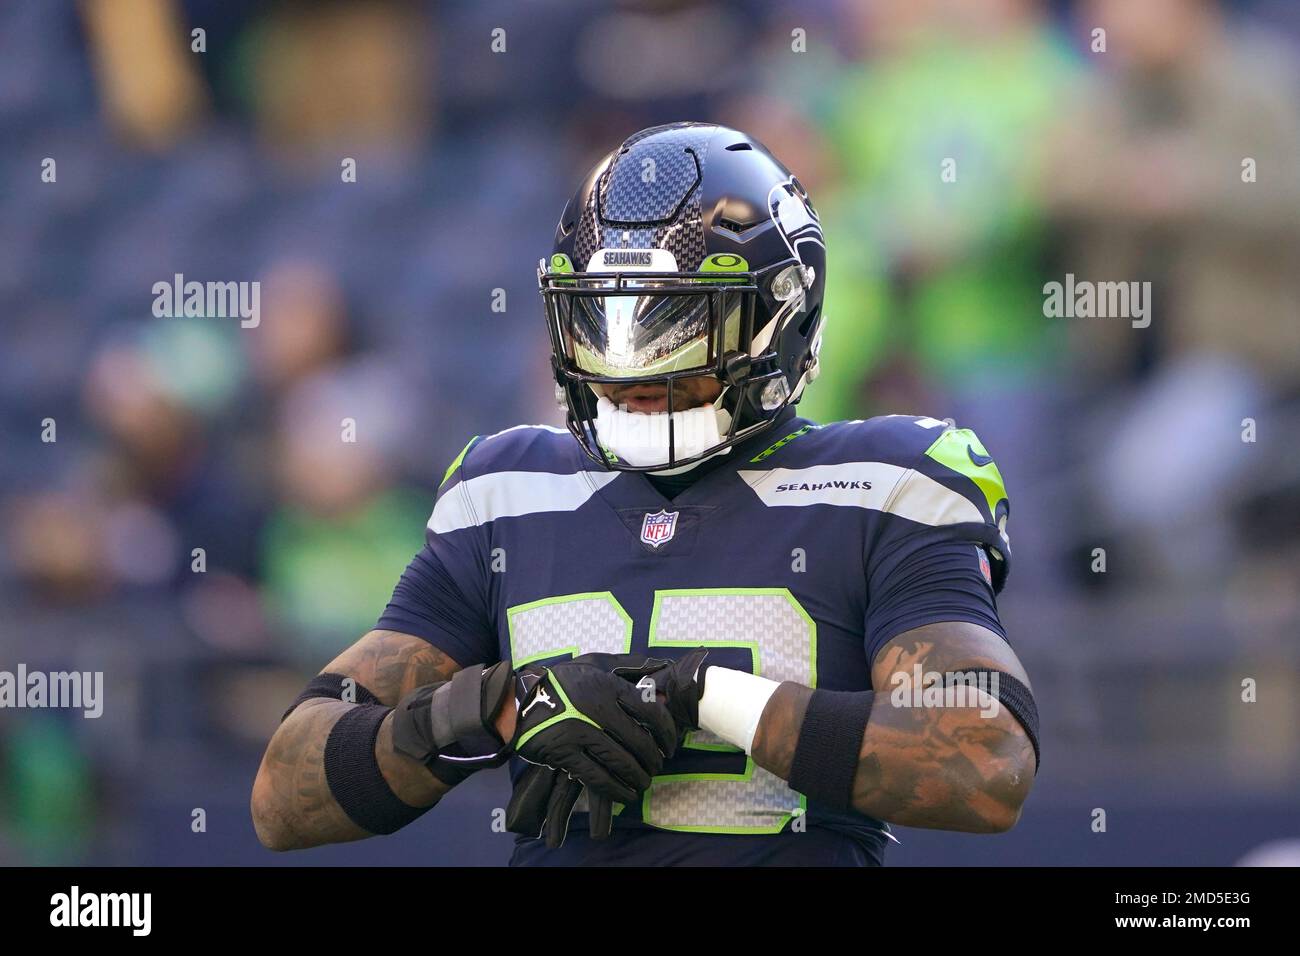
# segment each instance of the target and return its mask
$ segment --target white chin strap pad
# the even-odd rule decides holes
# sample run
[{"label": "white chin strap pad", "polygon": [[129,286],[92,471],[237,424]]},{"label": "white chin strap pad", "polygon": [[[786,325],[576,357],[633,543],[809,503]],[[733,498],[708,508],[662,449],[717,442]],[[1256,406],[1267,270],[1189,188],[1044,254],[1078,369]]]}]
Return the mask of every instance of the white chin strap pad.
[{"label": "white chin strap pad", "polygon": [[[596,433],[601,445],[623,461],[635,467],[666,465],[669,459],[669,416],[667,412],[651,413],[636,413],[617,407],[604,395],[597,397]],[[671,417],[676,458],[680,460],[698,455],[722,441],[723,435],[730,424],[730,413],[711,404],[673,413]]]}]

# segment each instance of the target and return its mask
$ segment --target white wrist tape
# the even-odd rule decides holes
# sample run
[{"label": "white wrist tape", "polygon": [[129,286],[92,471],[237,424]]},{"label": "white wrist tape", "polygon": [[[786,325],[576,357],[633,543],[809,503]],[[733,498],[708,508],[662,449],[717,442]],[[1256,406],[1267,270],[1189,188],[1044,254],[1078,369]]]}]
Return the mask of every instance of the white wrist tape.
[{"label": "white wrist tape", "polygon": [[748,673],[712,665],[706,670],[705,691],[699,703],[699,718],[702,729],[712,732],[734,746],[750,752],[758,723],[768,700],[779,686],[779,682]]}]

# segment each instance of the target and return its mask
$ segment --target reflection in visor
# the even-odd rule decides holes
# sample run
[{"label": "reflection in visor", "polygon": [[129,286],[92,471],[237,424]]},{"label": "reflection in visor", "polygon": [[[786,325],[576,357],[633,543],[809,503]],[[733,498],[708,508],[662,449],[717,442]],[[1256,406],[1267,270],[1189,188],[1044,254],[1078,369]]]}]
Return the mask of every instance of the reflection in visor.
[{"label": "reflection in visor", "polygon": [[[602,297],[572,297],[568,329],[574,364],[590,374],[628,377],[709,368],[711,335],[709,295],[618,295]],[[740,298],[736,293],[720,296],[720,307],[725,317],[724,350],[738,347]]]}]

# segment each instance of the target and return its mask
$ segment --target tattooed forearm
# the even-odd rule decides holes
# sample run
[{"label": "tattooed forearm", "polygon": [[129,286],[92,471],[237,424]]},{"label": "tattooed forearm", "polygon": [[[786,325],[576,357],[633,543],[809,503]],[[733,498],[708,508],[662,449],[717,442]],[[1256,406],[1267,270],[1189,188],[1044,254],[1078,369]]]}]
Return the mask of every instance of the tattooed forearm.
[{"label": "tattooed forearm", "polygon": [[396,632],[377,630],[371,632],[341,653],[321,672],[343,674],[355,678],[358,684],[375,694],[384,705],[392,706],[413,689],[428,683],[449,679],[461,666],[423,639]]},{"label": "tattooed forearm", "polygon": [[331,796],[324,772],[324,749],[330,730],[341,715],[354,705],[322,699],[304,702],[280,726],[271,740],[254,783],[252,799],[252,811],[255,828],[262,843],[270,849],[282,850],[360,839],[369,835],[352,822]]},{"label": "tattooed forearm", "polygon": [[[971,624],[928,625],[900,636],[881,649],[873,668],[873,684],[877,692],[862,745],[851,799],[856,810],[901,825],[979,832],[999,832],[1014,826],[1033,780],[1035,754],[1018,721],[1003,707],[993,717],[982,716],[978,707],[895,707],[890,701],[894,672],[912,675],[914,665],[920,664],[922,672],[960,671],[979,667],[1005,671],[1028,683],[1019,662],[1000,637]],[[757,765],[788,779],[800,728],[813,690],[786,682],[771,696],[759,724],[752,755]]]},{"label": "tattooed forearm", "polygon": [[1014,717],[1004,707],[993,717],[982,717],[978,708],[893,707],[887,691],[877,693],[853,786],[853,805],[865,813],[903,825],[980,832],[1001,832],[1014,826],[1033,779],[1033,753],[1030,743]]},{"label": "tattooed forearm", "polygon": [[[279,726],[269,745],[254,783],[251,807],[258,838],[269,848],[283,850],[361,839],[371,834],[355,825],[332,797],[324,772],[324,749],[330,732],[337,720],[355,705],[327,699],[306,700]],[[390,707],[415,687],[449,678],[460,666],[423,640],[393,632],[373,631],[334,660],[324,671],[348,675]],[[416,807],[432,806],[449,788],[434,778],[423,765],[392,751],[391,714],[380,727],[375,749],[381,771],[392,790],[403,802]]]}]

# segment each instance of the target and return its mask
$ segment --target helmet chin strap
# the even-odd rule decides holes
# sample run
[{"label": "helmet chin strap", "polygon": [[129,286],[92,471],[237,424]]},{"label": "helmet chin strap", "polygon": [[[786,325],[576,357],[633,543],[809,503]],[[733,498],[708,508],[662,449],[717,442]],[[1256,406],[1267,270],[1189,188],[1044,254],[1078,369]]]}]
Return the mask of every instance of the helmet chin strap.
[{"label": "helmet chin strap", "polygon": [[[670,469],[666,466],[669,459],[669,416],[668,412],[648,413],[632,412],[614,405],[606,396],[597,393],[596,433],[601,445],[620,459],[635,467],[644,467],[662,463],[665,467],[652,473],[658,475],[673,475],[689,471],[706,459]],[[671,414],[674,450],[677,459],[694,457],[721,442],[731,423],[731,415],[722,405],[725,389],[714,402]],[[728,453],[731,448],[724,448],[708,458]]]}]

